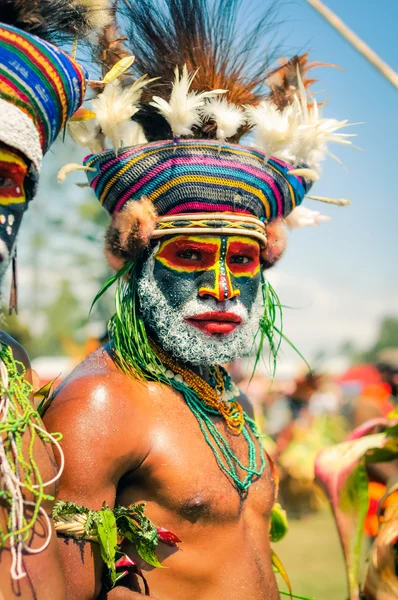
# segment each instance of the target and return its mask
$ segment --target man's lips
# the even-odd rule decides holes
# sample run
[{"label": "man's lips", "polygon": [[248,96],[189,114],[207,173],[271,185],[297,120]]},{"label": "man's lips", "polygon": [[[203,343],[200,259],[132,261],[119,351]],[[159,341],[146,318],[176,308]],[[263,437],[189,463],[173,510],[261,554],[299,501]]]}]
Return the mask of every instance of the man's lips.
[{"label": "man's lips", "polygon": [[187,318],[186,321],[209,335],[216,334],[229,334],[237,328],[242,321],[241,317],[240,317],[234,313],[226,312],[207,312]]}]

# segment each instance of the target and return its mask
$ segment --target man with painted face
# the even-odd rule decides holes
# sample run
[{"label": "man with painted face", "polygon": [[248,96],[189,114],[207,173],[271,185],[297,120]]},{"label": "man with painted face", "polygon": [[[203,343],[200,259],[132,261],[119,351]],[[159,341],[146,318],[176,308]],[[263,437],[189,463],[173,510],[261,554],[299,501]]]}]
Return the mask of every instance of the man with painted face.
[{"label": "man with painted face", "polygon": [[[132,600],[143,594],[162,600],[276,600],[279,596],[272,567],[269,531],[276,490],[271,462],[263,450],[250,405],[233,383],[223,364],[251,353],[255,339],[261,347],[266,336],[275,352],[274,329],[275,296],[263,272],[282,254],[284,220],[296,212],[317,174],[315,170],[327,140],[340,125],[336,120],[321,120],[307,107],[306,57],[295,57],[279,70],[270,94],[264,95],[264,71],[253,77],[244,67],[253,59],[252,46],[233,52],[234,30],[221,0],[213,6],[202,0],[166,1],[166,6],[137,0],[129,5],[130,34],[138,80],[123,89],[120,81],[112,82],[92,103],[94,121],[71,126],[72,137],[94,152],[84,160],[90,186],[113,219],[106,235],[106,257],[118,273],[105,287],[117,280],[116,312],[109,324],[110,342],[79,365],[59,390],[45,416],[46,426],[62,431],[66,465],[61,482],[55,520],[67,582],[68,597],[75,600],[98,598]],[[238,144],[239,138],[252,128],[256,141],[255,148]],[[97,152],[108,140],[113,147]],[[109,568],[111,586],[104,581]],[[255,29],[261,35],[265,20]],[[79,538],[79,546],[67,538]],[[300,87],[300,98],[293,93]]]},{"label": "man with painted face", "polygon": [[[66,54],[47,41],[58,35],[73,33],[73,40],[80,27],[75,22],[76,6],[71,10],[67,2],[50,3],[45,1],[35,2],[29,7],[23,2],[4,0],[0,5],[0,284],[11,259],[13,263],[13,283],[9,310],[16,309],[16,240],[23,216],[35,194],[43,157],[70,117],[81,106],[85,91],[85,74],[80,66]],[[23,348],[5,332],[0,333],[0,597],[8,598],[64,599],[65,593],[56,540],[50,518],[58,471],[55,467],[52,445],[62,454],[57,438],[47,433],[39,416],[33,406],[31,373],[29,360]],[[61,4],[63,8],[61,22],[59,11]],[[39,36],[31,34],[33,29]]]}]

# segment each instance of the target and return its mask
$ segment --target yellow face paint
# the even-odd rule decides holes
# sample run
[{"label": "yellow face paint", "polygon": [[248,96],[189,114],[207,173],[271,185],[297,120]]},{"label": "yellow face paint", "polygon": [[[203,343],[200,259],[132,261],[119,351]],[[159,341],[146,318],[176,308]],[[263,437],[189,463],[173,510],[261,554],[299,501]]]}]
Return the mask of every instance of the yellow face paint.
[{"label": "yellow face paint", "polygon": [[28,167],[25,161],[19,155],[5,147],[0,147],[0,206],[5,206],[19,204],[23,204],[26,202],[25,183]]},{"label": "yellow face paint", "polygon": [[258,242],[245,236],[216,236],[189,236],[179,235],[167,240],[163,241],[156,255],[156,261],[174,273],[187,277],[202,273],[207,275],[202,280],[198,290],[198,296],[212,296],[221,302],[241,295],[245,286],[244,280],[254,280],[260,273],[260,252]]}]

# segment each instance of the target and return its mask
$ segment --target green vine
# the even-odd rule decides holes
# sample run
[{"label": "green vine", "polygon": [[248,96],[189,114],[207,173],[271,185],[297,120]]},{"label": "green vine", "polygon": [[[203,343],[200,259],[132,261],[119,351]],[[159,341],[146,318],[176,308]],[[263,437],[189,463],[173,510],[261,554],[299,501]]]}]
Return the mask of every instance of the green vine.
[{"label": "green vine", "polygon": [[[9,514],[6,530],[0,528],[0,547],[4,546],[10,538],[15,538],[26,543],[39,516],[42,505],[45,500],[55,500],[52,495],[45,493],[46,482],[44,482],[34,455],[34,450],[37,437],[47,443],[59,442],[62,434],[47,434],[44,430],[38,413],[34,408],[31,401],[33,389],[30,383],[25,379],[26,371],[24,365],[20,362],[15,360],[11,348],[5,344],[1,344],[0,355],[3,371],[0,381],[1,415],[0,428],[1,448],[0,467],[3,483],[0,493],[0,499],[6,504]],[[27,495],[29,499],[29,512],[32,516],[26,517],[27,511],[23,509],[21,514],[21,501],[24,509]]]}]

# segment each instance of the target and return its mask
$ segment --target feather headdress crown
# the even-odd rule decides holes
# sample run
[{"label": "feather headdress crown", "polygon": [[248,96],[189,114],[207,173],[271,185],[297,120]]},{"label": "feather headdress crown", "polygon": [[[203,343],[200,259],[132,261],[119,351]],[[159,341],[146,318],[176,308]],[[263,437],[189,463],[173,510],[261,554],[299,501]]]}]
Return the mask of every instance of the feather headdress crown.
[{"label": "feather headdress crown", "polygon": [[[176,230],[200,230],[204,233],[214,232],[215,214],[223,217],[222,230],[243,229],[266,246],[266,229],[272,221],[286,218],[300,204],[319,174],[320,163],[326,155],[329,141],[350,145],[350,135],[340,131],[348,122],[322,118],[318,104],[308,91],[311,81],[307,76],[308,70],[321,64],[308,62],[307,55],[297,56],[271,71],[258,50],[262,34],[270,27],[272,12],[268,11],[252,30],[239,35],[237,24],[239,1],[216,0],[213,4],[206,0],[137,0],[123,5],[128,12],[126,41],[136,58],[131,71],[137,82],[114,82],[105,88],[92,104],[97,117],[83,125],[72,125],[72,135],[78,142],[86,140],[93,154],[85,160],[90,183],[100,201],[118,223],[133,203],[146,201],[157,213],[153,237],[172,234]],[[129,257],[133,243],[123,244],[115,229],[112,233],[112,253],[125,258]],[[240,145],[239,141],[247,134],[249,146]],[[113,105],[124,104],[123,110],[114,110]],[[123,102],[122,96],[135,100]],[[139,94],[133,91],[138,84]]]},{"label": "feather headdress crown", "polygon": [[68,120],[84,101],[86,72],[76,61],[52,43],[74,41],[78,38],[89,36],[95,31],[106,25],[110,17],[108,6],[110,0],[32,0],[28,2],[21,0],[3,0],[0,4],[0,141],[10,147],[19,150],[30,162],[28,196],[33,197],[43,155],[49,148]]}]

